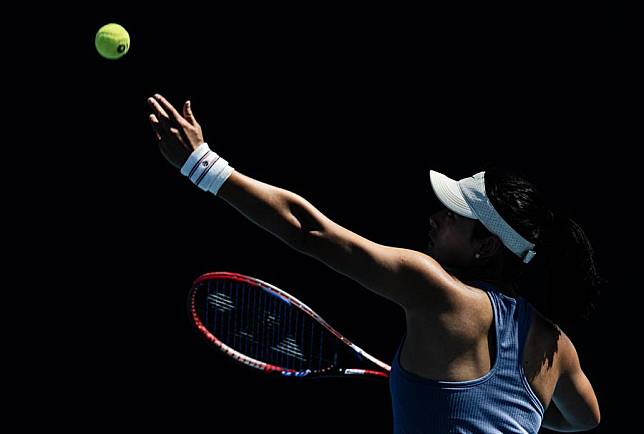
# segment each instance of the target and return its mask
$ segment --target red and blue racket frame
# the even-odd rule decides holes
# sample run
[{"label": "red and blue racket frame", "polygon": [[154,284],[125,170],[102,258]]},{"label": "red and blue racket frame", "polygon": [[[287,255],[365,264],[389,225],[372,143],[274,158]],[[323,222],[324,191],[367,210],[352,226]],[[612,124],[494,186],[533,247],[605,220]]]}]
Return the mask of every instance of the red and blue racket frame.
[{"label": "red and blue racket frame", "polygon": [[[221,351],[235,360],[247,366],[261,371],[265,373],[298,378],[360,376],[379,378],[389,378],[390,366],[372,356],[347,339],[334,329],[322,318],[306,305],[296,298],[273,285],[255,278],[232,272],[211,272],[199,276],[193,283],[188,299],[191,318],[198,331]],[[287,303],[299,309],[320,324],[361,358],[367,359],[374,365],[374,369],[344,368],[333,365],[319,370],[312,370],[308,369],[301,371],[282,367],[263,362],[247,356],[237,351],[224,343],[208,330],[199,317],[196,306],[196,292],[200,284],[207,280],[226,279],[258,287],[281,299]]]}]

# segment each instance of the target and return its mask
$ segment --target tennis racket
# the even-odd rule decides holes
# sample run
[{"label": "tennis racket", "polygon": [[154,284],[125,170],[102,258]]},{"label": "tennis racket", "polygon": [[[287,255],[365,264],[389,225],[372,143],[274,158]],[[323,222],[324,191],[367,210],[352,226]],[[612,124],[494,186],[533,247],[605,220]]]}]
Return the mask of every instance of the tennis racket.
[{"label": "tennis racket", "polygon": [[365,352],[336,331],[311,309],[293,296],[268,283],[252,277],[230,272],[213,272],[202,275],[195,280],[189,295],[189,306],[191,317],[198,331],[222,352],[245,365],[267,373],[290,377],[334,377],[357,376],[388,378],[391,367]]}]

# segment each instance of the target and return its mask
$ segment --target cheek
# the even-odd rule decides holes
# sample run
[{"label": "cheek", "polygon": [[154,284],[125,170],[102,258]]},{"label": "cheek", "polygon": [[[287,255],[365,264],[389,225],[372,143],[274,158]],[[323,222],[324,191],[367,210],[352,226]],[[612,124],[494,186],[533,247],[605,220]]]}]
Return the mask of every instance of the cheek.
[{"label": "cheek", "polygon": [[444,234],[443,236],[436,240],[436,249],[445,260],[452,263],[460,263],[468,258],[469,244],[457,234]]},{"label": "cheek", "polygon": [[445,232],[440,235],[437,241],[439,243],[446,248],[453,250],[461,250],[463,247],[463,241],[461,237],[458,233],[449,232]]}]

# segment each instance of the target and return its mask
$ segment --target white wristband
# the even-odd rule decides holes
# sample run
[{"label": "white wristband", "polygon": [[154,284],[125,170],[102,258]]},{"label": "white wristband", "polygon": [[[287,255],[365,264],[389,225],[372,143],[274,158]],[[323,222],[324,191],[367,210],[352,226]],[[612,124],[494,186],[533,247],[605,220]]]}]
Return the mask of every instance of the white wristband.
[{"label": "white wristband", "polygon": [[196,148],[181,168],[181,173],[185,176],[189,177],[191,181],[204,191],[210,191],[216,195],[221,187],[234,170],[225,159],[221,158],[218,154],[210,150],[206,142]]},{"label": "white wristband", "polygon": [[222,170],[214,179],[212,183],[208,188],[208,191],[212,192],[213,194],[217,195],[220,189],[225,182],[230,176],[234,170],[234,168],[227,164]]}]

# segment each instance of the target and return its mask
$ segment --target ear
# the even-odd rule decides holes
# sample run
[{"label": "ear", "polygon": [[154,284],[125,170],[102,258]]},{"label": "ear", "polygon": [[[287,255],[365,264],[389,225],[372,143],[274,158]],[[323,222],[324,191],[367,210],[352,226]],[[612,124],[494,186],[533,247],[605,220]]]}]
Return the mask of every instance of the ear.
[{"label": "ear", "polygon": [[491,235],[486,237],[479,241],[480,245],[478,251],[481,258],[490,258],[496,255],[500,251],[502,247],[502,243],[499,238],[495,235]]}]

